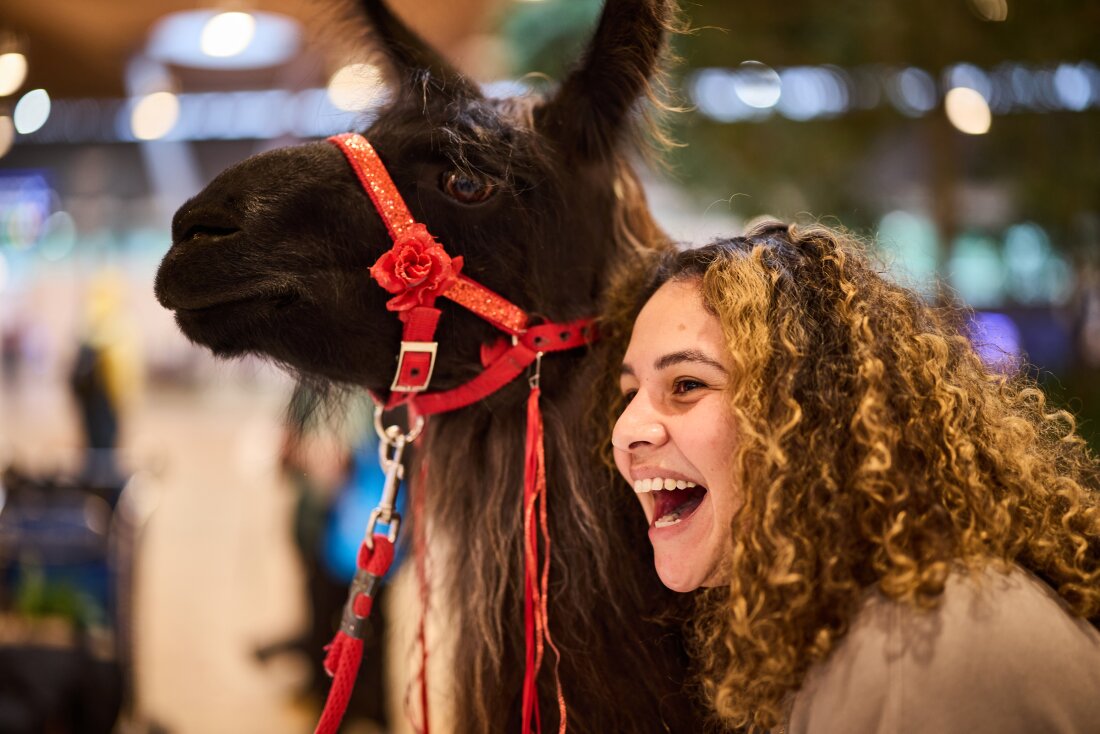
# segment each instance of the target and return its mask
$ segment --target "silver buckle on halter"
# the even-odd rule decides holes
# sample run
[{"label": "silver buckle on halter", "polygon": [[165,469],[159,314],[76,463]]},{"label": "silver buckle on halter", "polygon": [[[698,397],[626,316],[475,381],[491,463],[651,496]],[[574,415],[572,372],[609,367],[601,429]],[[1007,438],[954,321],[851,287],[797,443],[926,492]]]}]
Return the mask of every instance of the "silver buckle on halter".
[{"label": "silver buckle on halter", "polygon": [[[428,388],[434,369],[436,359],[438,342],[402,341],[398,357],[398,363],[393,382],[390,387],[391,391],[400,392],[422,392]],[[402,377],[405,357],[409,354],[419,354],[426,352],[429,356],[427,372],[422,385],[414,386],[400,384]]]}]

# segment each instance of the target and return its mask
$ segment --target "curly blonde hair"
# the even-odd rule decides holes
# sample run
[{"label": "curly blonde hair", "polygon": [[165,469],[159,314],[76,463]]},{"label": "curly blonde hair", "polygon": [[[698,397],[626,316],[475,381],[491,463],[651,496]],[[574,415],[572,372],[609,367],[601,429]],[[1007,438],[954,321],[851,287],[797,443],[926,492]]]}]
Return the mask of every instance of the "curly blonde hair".
[{"label": "curly blonde hair", "polygon": [[693,651],[700,666],[702,690],[722,724],[754,730],[778,725],[811,664],[823,660],[845,635],[869,588],[922,609],[936,606],[951,571],[1015,563],[1048,582],[1074,614],[1100,623],[1100,466],[1076,431],[1072,415],[1048,407],[1043,393],[1028,377],[999,375],[984,364],[958,323],[959,309],[933,307],[879,275],[857,239],[822,226],[798,227],[767,221],[741,237],[669,256],[636,303],[637,309],[660,284],[671,279],[700,279],[704,301],[721,322],[734,377],[728,399],[740,441],[731,463],[744,503],[732,524],[727,587],[701,592],[693,625]]}]

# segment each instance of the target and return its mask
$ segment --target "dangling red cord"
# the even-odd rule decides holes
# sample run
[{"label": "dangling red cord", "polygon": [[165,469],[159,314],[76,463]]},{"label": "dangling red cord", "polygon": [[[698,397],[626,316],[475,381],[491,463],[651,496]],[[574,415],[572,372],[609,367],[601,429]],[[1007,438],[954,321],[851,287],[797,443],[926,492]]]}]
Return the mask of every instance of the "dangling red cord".
[{"label": "dangling red cord", "polygon": [[[525,453],[524,522],[524,603],[526,646],[525,672],[522,703],[522,733],[528,734],[533,730],[541,734],[541,719],[539,714],[537,680],[544,653],[544,642],[550,646],[555,655],[554,675],[559,706],[559,734],[565,734],[567,727],[567,710],[558,673],[560,654],[552,640],[549,627],[548,598],[548,584],[550,564],[550,543],[546,504],[546,484],[543,423],[539,403],[541,393],[536,372],[527,404],[527,429]],[[540,569],[538,554],[538,541],[540,530],[545,544],[545,555]]]},{"label": "dangling red cord", "polygon": [[375,534],[373,538],[373,550],[365,541],[360,547],[357,562],[357,572],[350,588],[348,601],[345,606],[341,627],[326,650],[325,670],[334,679],[320,720],[314,734],[336,734],[345,711],[359,670],[363,651],[363,640],[367,631],[367,621],[373,605],[373,596],[380,581],[388,571],[393,560],[394,552],[393,543],[384,535]]},{"label": "dangling red cord", "polygon": [[419,484],[413,493],[414,531],[414,550],[421,608],[418,624],[418,644],[420,651],[420,663],[417,679],[420,701],[421,727],[417,730],[417,734],[430,734],[428,692],[428,648],[426,640],[426,622],[429,611],[430,597],[430,586],[428,578],[428,552],[426,542],[426,514],[424,510],[424,493],[426,486],[428,462],[425,458],[421,465]]}]

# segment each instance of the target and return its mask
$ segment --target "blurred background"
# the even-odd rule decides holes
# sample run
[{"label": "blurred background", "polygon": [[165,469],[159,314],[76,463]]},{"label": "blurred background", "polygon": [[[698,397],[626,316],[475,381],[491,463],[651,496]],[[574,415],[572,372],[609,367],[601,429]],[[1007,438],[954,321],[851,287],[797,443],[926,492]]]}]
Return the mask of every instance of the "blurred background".
[{"label": "blurred background", "polygon": [[[146,0],[2,0],[0,20],[0,730],[7,732],[304,732],[316,722],[318,649],[331,632],[378,476],[364,401],[338,420],[292,430],[285,419],[288,402],[302,399],[286,376],[259,362],[218,363],[186,342],[152,296],[154,270],[168,248],[173,210],[227,165],[261,151],[360,127],[386,95],[344,5],[313,0]],[[684,145],[665,152],[664,165],[642,164],[652,207],[669,232],[686,243],[734,233],[762,215],[839,224],[874,240],[894,276],[937,301],[960,300],[973,309],[972,332],[992,364],[1010,371],[1026,360],[1056,402],[1077,414],[1083,436],[1100,448],[1100,118],[1100,5],[1084,1],[948,0],[906,2],[792,0],[778,5],[729,1],[683,4],[691,33],[677,37],[669,87],[684,111],[669,116],[670,132]],[[467,73],[501,93],[522,89],[540,73],[558,78],[579,53],[600,12],[599,0],[392,0],[398,14]],[[403,731],[400,690],[357,700],[351,731]]]}]

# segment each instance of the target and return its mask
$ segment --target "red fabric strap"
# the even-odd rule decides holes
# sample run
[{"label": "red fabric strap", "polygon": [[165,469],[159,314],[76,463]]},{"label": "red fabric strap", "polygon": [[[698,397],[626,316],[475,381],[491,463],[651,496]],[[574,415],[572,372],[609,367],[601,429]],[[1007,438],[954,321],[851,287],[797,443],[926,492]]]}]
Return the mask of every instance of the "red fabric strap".
[{"label": "red fabric strap", "polygon": [[456,281],[442,295],[484,319],[503,331],[516,335],[521,334],[527,326],[528,317],[524,311],[490,289],[463,275],[459,275]]},{"label": "red fabric strap", "polygon": [[506,350],[473,379],[455,388],[436,392],[422,393],[411,399],[399,393],[392,393],[386,409],[395,407],[407,401],[414,405],[418,414],[426,416],[466,407],[492,394],[516,378],[534,362],[539,352],[547,353],[577,348],[590,342],[596,337],[591,319],[583,319],[563,324],[543,324],[529,328],[512,347]]},{"label": "red fabric strap", "polygon": [[430,381],[435,362],[437,343],[433,341],[435,331],[440,315],[439,309],[421,306],[400,312],[399,317],[404,323],[401,349],[398,356],[398,364],[391,390],[396,393],[418,391],[426,389]]},{"label": "red fabric strap", "polygon": [[363,187],[370,197],[376,210],[384,221],[392,239],[395,240],[416,222],[404,203],[386,169],[373,147],[367,139],[357,133],[346,133],[330,137],[329,141],[337,145],[348,159]]}]

